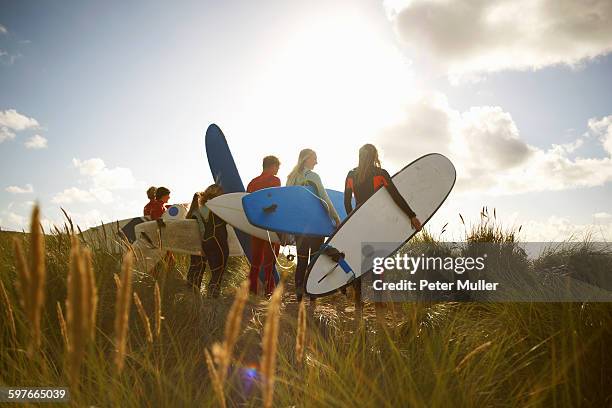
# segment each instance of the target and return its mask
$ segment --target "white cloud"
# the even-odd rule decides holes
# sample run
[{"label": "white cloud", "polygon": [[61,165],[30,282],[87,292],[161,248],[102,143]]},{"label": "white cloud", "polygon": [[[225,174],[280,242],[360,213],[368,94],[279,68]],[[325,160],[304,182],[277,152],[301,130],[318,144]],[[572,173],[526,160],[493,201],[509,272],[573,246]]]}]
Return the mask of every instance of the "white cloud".
[{"label": "white cloud", "polygon": [[80,189],[76,187],[72,187],[64,190],[56,195],[52,198],[52,202],[59,204],[73,203],[78,202],[85,203],[94,201],[95,199],[94,195],[89,191]]},{"label": "white cloud", "polygon": [[39,124],[36,119],[28,117],[19,113],[14,109],[8,109],[10,110],[0,111],[0,127],[6,127],[15,131],[20,131],[39,127]]},{"label": "white cloud", "polygon": [[600,119],[594,118],[590,119],[588,123],[589,128],[593,133],[599,137],[605,150],[612,155],[612,115],[610,115]]},{"label": "white cloud", "polygon": [[5,26],[4,27],[1,23],[0,25],[0,34],[7,34],[8,32],[8,31]]},{"label": "white cloud", "polygon": [[612,3],[608,0],[594,0],[587,2],[568,0],[455,0],[451,1],[429,0],[387,0],[385,4],[389,17],[394,23],[397,34],[410,50],[421,60],[426,60],[451,75],[469,75],[480,72],[490,72],[508,69],[537,69],[556,64],[575,65],[585,60],[612,52]]},{"label": "white cloud", "polygon": [[10,211],[3,211],[3,216],[0,220],[0,228],[3,230],[10,230],[19,231],[26,230],[30,227],[27,224],[27,219],[23,216]]},{"label": "white cloud", "polygon": [[612,220],[612,214],[604,212],[600,212],[593,214],[593,218],[597,219],[598,220]]},{"label": "white cloud", "polygon": [[528,221],[523,223],[522,231],[526,241],[537,242],[562,242],[567,240],[576,241],[582,241],[586,239],[590,239],[594,241],[609,241],[612,237],[612,219],[604,223],[592,224],[579,224],[572,222],[569,218],[560,216],[551,216],[543,221]]},{"label": "white cloud", "polygon": [[81,159],[73,158],[72,162],[74,166],[79,169],[80,174],[89,176],[93,176],[103,171],[105,167],[105,164],[103,160],[99,158],[94,158],[86,160],[81,161]]},{"label": "white cloud", "polygon": [[94,188],[87,190],[80,189],[76,187],[72,187],[61,191],[63,192],[58,193],[52,198],[52,202],[58,204],[81,203],[87,203],[97,201],[103,204],[107,204],[114,201],[114,197],[111,191],[103,189],[96,189]]},{"label": "white cloud", "polygon": [[24,194],[33,193],[34,191],[33,187],[31,184],[27,184],[23,187],[15,186],[9,186],[4,190],[12,194]]},{"label": "white cloud", "polygon": [[0,143],[5,141],[14,139],[16,135],[15,132],[30,129],[35,129],[39,127],[39,125],[36,119],[28,117],[19,113],[14,109],[8,109],[10,110],[0,111]]},{"label": "white cloud", "polygon": [[136,183],[136,181],[130,168],[116,167],[111,169],[107,168],[103,160],[99,158],[94,158],[86,160],[82,160],[75,158],[73,160],[73,165],[78,168],[81,175],[89,176],[94,188],[99,189],[113,190],[118,189],[126,189],[133,188]]},{"label": "white cloud", "polygon": [[26,148],[31,149],[42,149],[47,148],[48,144],[48,140],[40,135],[36,134],[28,139],[24,144]]},{"label": "white cloud", "polygon": [[107,215],[96,209],[95,209],[84,212],[79,212],[67,211],[69,215],[75,226],[77,226],[83,231],[91,227],[97,226],[101,224],[102,220],[110,219]]},{"label": "white cloud", "polygon": [[[405,119],[400,123],[382,132],[377,140],[387,160],[397,166],[404,165],[409,158],[436,151],[447,155],[457,167],[457,190],[465,192],[486,192],[498,195],[540,191],[563,190],[572,188],[600,186],[612,180],[612,157],[596,158],[570,158],[570,154],[576,151],[582,144],[582,136],[571,143],[558,145],[553,144],[547,149],[535,148],[520,138],[520,133],[510,114],[497,107],[487,106],[473,107],[462,113],[449,106],[446,97],[440,94],[425,94],[407,107]],[[589,120],[591,132],[603,128],[607,118]],[[610,131],[607,135],[601,144],[608,142]]]},{"label": "white cloud", "polygon": [[15,138],[15,133],[11,131],[8,127],[4,126],[0,126],[0,143],[4,142],[6,140],[11,140]]},{"label": "white cloud", "polygon": [[84,182],[91,186],[86,189],[75,187],[68,188],[58,193],[52,198],[52,202],[57,204],[84,203],[98,202],[104,204],[112,203],[115,199],[114,190],[127,189],[132,188],[137,184],[132,172],[129,168],[117,167],[108,169],[103,160],[99,158],[95,158],[84,160],[74,158],[72,161],[73,166],[79,170],[80,175],[85,176]]}]

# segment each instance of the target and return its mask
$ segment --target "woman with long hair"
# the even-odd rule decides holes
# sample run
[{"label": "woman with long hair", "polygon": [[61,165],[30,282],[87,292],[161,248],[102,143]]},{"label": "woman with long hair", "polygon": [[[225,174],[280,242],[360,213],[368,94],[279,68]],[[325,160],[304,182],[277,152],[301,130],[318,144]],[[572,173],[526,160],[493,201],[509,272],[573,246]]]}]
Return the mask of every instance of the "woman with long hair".
[{"label": "woman with long hair", "polygon": [[[352,197],[355,195],[356,207],[360,206],[376,192],[380,188],[385,187],[396,204],[410,220],[411,226],[417,231],[421,231],[421,222],[397,189],[388,172],[382,168],[376,147],[371,144],[365,144],[359,150],[359,159],[358,166],[348,173],[345,182],[344,203],[347,214],[349,214],[353,211],[352,204]],[[353,282],[353,286],[355,290],[355,301],[357,309],[361,309],[361,281],[358,279]],[[377,309],[381,308],[382,304],[376,303]]]},{"label": "woman with long hair", "polygon": [[[337,227],[340,223],[340,219],[322,183],[320,176],[312,170],[317,163],[317,154],[311,149],[304,149],[300,151],[298,162],[289,175],[287,181],[287,186],[313,186],[316,194],[319,198]],[[310,260],[319,249],[324,240],[324,237],[302,236],[296,236],[297,257],[298,257],[295,275],[295,282],[296,294],[298,302],[302,300],[304,289],[304,276]]]},{"label": "woman with long hair", "polygon": [[207,293],[209,297],[218,297],[220,293],[220,288],[222,277],[226,267],[229,253],[228,240],[226,222],[210,211],[206,206],[206,201],[223,194],[221,186],[217,184],[211,184],[204,192],[195,194],[187,214],[186,218],[195,218],[199,224],[202,243],[202,256],[191,256],[190,265],[187,278],[188,281],[194,289],[199,291],[203,277],[206,263],[208,262],[211,272],[211,278],[209,282]]}]

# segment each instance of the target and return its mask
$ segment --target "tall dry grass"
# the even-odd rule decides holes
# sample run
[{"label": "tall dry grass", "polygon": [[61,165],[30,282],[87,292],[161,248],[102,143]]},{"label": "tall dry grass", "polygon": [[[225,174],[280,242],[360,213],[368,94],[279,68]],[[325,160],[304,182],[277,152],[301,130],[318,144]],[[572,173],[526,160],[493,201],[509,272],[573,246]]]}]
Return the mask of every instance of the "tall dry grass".
[{"label": "tall dry grass", "polygon": [[0,281],[0,295],[2,298],[3,303],[3,307],[6,317],[8,324],[10,330],[11,338],[14,342],[17,338],[17,334],[14,313],[11,300],[9,299],[8,294],[2,281]]},{"label": "tall dry grass", "polygon": [[67,281],[66,317],[64,323],[61,308],[58,308],[58,318],[60,322],[60,330],[65,330],[65,340],[67,351],[67,371],[69,379],[73,387],[77,386],[80,378],[81,366],[87,350],[88,343],[95,340],[95,332],[97,300],[97,294],[89,250],[82,248],[77,237],[72,236],[72,241],[70,265]]},{"label": "tall dry grass", "polygon": [[131,252],[127,252],[123,258],[122,271],[117,291],[115,313],[115,321],[114,325],[115,331],[115,352],[114,361],[118,374],[123,370],[125,362],[126,351],[127,352],[129,313],[132,295],[132,270],[133,256]]},{"label": "tall dry grass", "polygon": [[205,356],[210,378],[219,401],[223,407],[226,403],[224,385],[226,381],[229,367],[231,362],[235,345],[240,333],[241,329],[244,308],[248,297],[249,290],[248,281],[244,280],[236,292],[234,301],[228,313],[225,326],[224,339],[221,343],[214,343],[212,347],[212,357],[208,350],[205,350]]},{"label": "tall dry grass", "polygon": [[[443,302],[402,304],[397,317],[382,331],[375,322],[374,305],[365,302],[362,324],[356,324],[353,313],[345,312],[346,298],[337,294],[318,301],[302,330],[299,307],[290,294],[267,305],[247,302],[249,318],[240,322],[223,382],[211,348],[221,346],[233,330],[229,320],[230,310],[237,299],[226,296],[211,300],[188,291],[183,278],[189,258],[178,256],[175,268],[170,268],[163,283],[135,270],[127,283],[123,255],[88,242],[98,301],[96,318],[83,317],[95,325],[95,336],[87,344],[81,363],[78,386],[71,386],[71,406],[248,406],[333,406],[524,407],[609,406],[612,399],[612,355],[608,352],[612,339],[612,307],[605,303],[512,304]],[[40,348],[30,358],[25,351],[30,343],[30,318],[17,302],[22,293],[12,283],[19,279],[19,260],[12,248],[15,236],[27,250],[31,241],[29,234],[0,234],[0,385],[45,386],[70,385],[68,370],[67,333],[64,304],[73,281],[67,282],[72,266],[71,225],[45,237],[47,287],[41,312]],[[612,265],[612,255],[575,249],[565,253],[551,253],[529,267],[564,268],[582,262],[590,269]],[[134,291],[139,294],[143,308],[156,316],[149,315],[154,341],[153,347],[147,342],[139,320],[124,332],[124,361],[121,375],[117,375],[117,316],[125,316],[125,322],[138,320],[137,306],[131,306]],[[249,266],[239,258],[231,259],[222,293],[228,293],[244,280]],[[465,232],[472,240],[485,239],[489,232],[479,236],[469,229]],[[31,251],[22,251],[24,265],[32,263]],[[131,305],[120,307],[122,291],[126,292]],[[434,236],[429,238],[434,250],[444,250]],[[298,368],[298,343],[302,343],[302,365]],[[6,307],[12,304],[14,331]],[[572,273],[587,273],[576,268]]]},{"label": "tall dry grass", "polygon": [[305,302],[301,301],[299,304],[297,324],[297,328],[295,350],[295,355],[298,366],[301,366],[303,362],[305,342],[306,336],[307,320]]},{"label": "tall dry grass", "polygon": [[161,294],[159,286],[156,280],[154,287],[154,312],[155,332],[155,336],[158,340],[161,335],[162,308],[161,301]]},{"label": "tall dry grass", "polygon": [[282,282],[275,289],[269,303],[267,310],[262,341],[262,355],[260,363],[262,379],[263,406],[267,408],[272,406],[274,393],[274,386],[276,379],[276,362],[278,350],[278,337],[281,302],[284,289]]},{"label": "tall dry grass", "polygon": [[139,296],[135,291],[133,294],[133,299],[142,323],[145,330],[146,339],[149,344],[153,344],[153,336],[151,328],[150,320],[143,306]]},{"label": "tall dry grass", "polygon": [[31,357],[37,349],[39,351],[41,344],[41,319],[45,298],[46,271],[45,260],[45,245],[42,228],[40,221],[40,210],[38,205],[35,205],[32,213],[30,231],[30,256],[28,262],[20,241],[17,239],[14,240],[14,249],[17,263],[18,279],[16,283],[20,294],[20,301],[29,322],[29,336],[28,353]]}]

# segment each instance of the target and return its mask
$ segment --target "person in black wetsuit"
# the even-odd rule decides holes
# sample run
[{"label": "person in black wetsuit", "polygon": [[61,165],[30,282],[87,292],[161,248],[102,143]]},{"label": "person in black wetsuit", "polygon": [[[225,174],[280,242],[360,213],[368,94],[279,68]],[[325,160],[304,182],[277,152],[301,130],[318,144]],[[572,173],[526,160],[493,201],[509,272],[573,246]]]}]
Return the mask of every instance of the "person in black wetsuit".
[{"label": "person in black wetsuit", "polygon": [[205,205],[208,200],[223,194],[222,188],[217,184],[213,184],[206,189],[203,193],[196,193],[193,198],[190,208],[187,214],[186,218],[193,218],[197,220],[199,225],[202,242],[202,256],[193,255],[190,260],[190,265],[187,277],[188,282],[195,290],[199,291],[203,277],[206,264],[208,262],[211,272],[211,278],[209,282],[207,293],[209,297],[219,297],[220,291],[221,279],[226,267],[229,253],[229,249],[226,222],[210,211]]},{"label": "person in black wetsuit", "polygon": [[[355,210],[374,194],[379,188],[386,187],[396,205],[409,217],[412,226],[416,231],[420,231],[422,227],[419,219],[399,192],[393,182],[389,174],[386,170],[382,169],[377,150],[375,146],[371,144],[365,144],[359,150],[359,162],[358,167],[350,171],[345,180],[344,203],[347,214],[349,214],[354,210],[352,207],[352,197],[355,196],[356,206]],[[355,301],[356,307],[360,309],[362,305],[361,298],[361,286],[360,279],[357,279],[352,283],[355,290]],[[381,304],[376,304],[377,309],[383,306]]]}]

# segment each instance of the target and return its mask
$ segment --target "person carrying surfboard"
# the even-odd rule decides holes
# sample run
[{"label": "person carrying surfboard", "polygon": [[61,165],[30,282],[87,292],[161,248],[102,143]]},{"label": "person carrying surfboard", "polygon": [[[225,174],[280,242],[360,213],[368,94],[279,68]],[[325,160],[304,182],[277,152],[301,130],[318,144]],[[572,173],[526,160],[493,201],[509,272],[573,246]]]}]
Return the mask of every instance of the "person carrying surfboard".
[{"label": "person carrying surfboard", "polygon": [[[289,175],[287,181],[287,186],[313,186],[318,197],[326,209],[336,226],[339,226],[341,222],[340,218],[323,185],[319,175],[313,171],[314,168],[317,163],[317,154],[311,149],[302,149],[299,154],[298,162]],[[296,236],[297,257],[298,257],[295,275],[295,284],[296,294],[298,302],[302,300],[304,289],[304,276],[310,260],[320,248],[324,241],[324,237],[302,236]]]},{"label": "person carrying surfboard", "polygon": [[198,291],[201,285],[204,271],[207,261],[211,271],[211,278],[209,282],[207,293],[209,297],[218,297],[220,293],[221,280],[227,264],[229,252],[227,229],[226,222],[209,210],[206,206],[206,201],[223,194],[223,190],[219,184],[212,184],[201,194],[196,193],[193,199],[189,210],[187,214],[187,218],[195,218],[199,224],[202,243],[202,255],[199,259],[192,257],[187,278],[189,283]]},{"label": "person carrying surfboard", "polygon": [[[409,218],[412,226],[416,231],[420,231],[422,227],[421,222],[397,189],[388,172],[382,168],[376,147],[371,144],[365,144],[359,150],[359,156],[358,167],[350,170],[346,177],[344,196],[344,205],[348,215],[353,211],[352,204],[352,198],[354,194],[356,205],[356,209],[372,196],[378,189],[385,187],[396,204]],[[355,294],[355,303],[357,308],[361,308],[362,304],[361,299],[361,286],[360,279],[356,279],[353,283]],[[376,303],[377,310],[383,305]]]},{"label": "person carrying surfboard", "polygon": [[143,215],[146,217],[150,218],[151,212],[151,208],[153,205],[155,198],[157,188],[153,186],[152,186],[148,188],[146,193],[149,200],[149,201],[145,206],[143,210]]},{"label": "person carrying surfboard", "polygon": [[[261,270],[265,276],[264,291],[266,296],[271,295],[275,287],[275,281],[273,275],[275,264],[275,260],[279,253],[280,245],[270,243],[267,241],[251,236],[251,266],[249,274],[249,287],[250,293],[257,295],[258,279]],[[274,156],[266,156],[263,160],[263,170],[261,174],[250,181],[247,187],[247,192],[251,193],[265,188],[281,186],[281,181],[277,176],[280,165],[280,160]]]},{"label": "person carrying surfboard", "polygon": [[[201,283],[205,269],[205,262],[202,249],[201,255],[190,255],[189,267],[188,269],[187,278],[188,286],[199,292],[201,285]],[[194,213],[199,210],[199,202],[204,192],[196,192],[193,196],[192,200],[185,217],[187,219],[192,219],[197,220],[197,219]]]},{"label": "person carrying surfboard", "polygon": [[152,220],[156,220],[162,217],[162,216],[166,210],[166,205],[170,198],[170,193],[171,193],[169,189],[165,187],[160,187],[156,189],[155,195],[155,199],[152,203],[149,215]]}]

